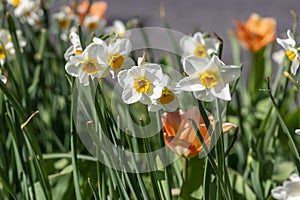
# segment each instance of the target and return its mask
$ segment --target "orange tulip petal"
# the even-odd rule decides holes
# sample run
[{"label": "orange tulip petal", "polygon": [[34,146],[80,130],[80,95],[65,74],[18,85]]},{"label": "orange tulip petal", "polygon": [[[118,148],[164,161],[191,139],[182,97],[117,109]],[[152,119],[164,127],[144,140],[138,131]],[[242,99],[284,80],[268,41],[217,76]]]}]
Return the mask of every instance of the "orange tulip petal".
[{"label": "orange tulip petal", "polygon": [[100,18],[104,18],[104,15],[107,9],[107,3],[103,1],[97,1],[99,2],[94,2],[91,7],[89,11],[89,14],[92,16],[98,16]]},{"label": "orange tulip petal", "polygon": [[260,18],[260,16],[256,14],[252,14],[246,23],[238,21],[235,22],[236,27],[237,31],[236,30],[236,35],[240,42],[241,42],[242,46],[248,49],[253,52],[256,52],[275,40],[276,36],[276,20],[273,18]]}]

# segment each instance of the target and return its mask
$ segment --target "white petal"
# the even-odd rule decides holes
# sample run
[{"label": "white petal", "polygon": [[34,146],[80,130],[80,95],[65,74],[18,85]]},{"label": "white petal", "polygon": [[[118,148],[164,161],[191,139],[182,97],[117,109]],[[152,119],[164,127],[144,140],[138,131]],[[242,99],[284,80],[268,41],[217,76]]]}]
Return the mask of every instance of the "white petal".
[{"label": "white petal", "polygon": [[150,97],[153,99],[157,99],[161,97],[162,91],[163,89],[161,85],[160,84],[160,83],[153,82],[155,83],[153,83],[154,85],[153,92]]},{"label": "white petal", "polygon": [[204,42],[203,34],[200,32],[198,32],[194,34],[193,39],[198,45],[200,44],[201,45],[205,45],[205,40]]},{"label": "white petal", "polygon": [[173,112],[177,110],[178,106],[178,101],[176,97],[175,96],[174,100],[167,104],[162,104],[163,109],[169,112]]},{"label": "white petal", "polygon": [[205,88],[202,84],[200,79],[199,76],[189,76],[191,77],[187,77],[179,81],[177,85],[175,86],[177,90],[178,89],[184,91],[200,91],[205,89]]},{"label": "white petal", "polygon": [[209,59],[207,58],[201,58],[194,56],[189,56],[184,59],[183,60],[183,67],[185,72],[190,76],[196,72],[203,71],[203,70],[208,63],[209,63]]},{"label": "white petal", "polygon": [[97,44],[98,44],[104,47],[105,48],[107,48],[107,46],[104,40],[100,39],[101,38],[94,37],[93,40],[94,43]]},{"label": "white petal", "polygon": [[214,100],[216,97],[212,95],[209,89],[204,89],[206,90],[198,91],[194,91],[193,94],[195,98],[206,102],[210,102]]},{"label": "white petal", "polygon": [[285,200],[287,198],[287,194],[283,187],[280,186],[280,187],[275,188],[271,190],[271,195],[272,193],[273,198],[280,200]]},{"label": "white petal", "polygon": [[211,38],[205,38],[207,39],[203,39],[205,40],[205,44],[207,51],[208,54],[217,53],[218,47],[219,47],[219,43],[217,39]]},{"label": "white petal", "polygon": [[163,73],[163,77],[161,81],[162,86],[164,86],[164,87],[169,85],[170,83],[170,79],[168,75],[164,74]]},{"label": "white petal", "polygon": [[125,80],[127,76],[128,70],[123,70],[119,72],[118,75],[118,83],[119,83],[121,87],[125,87]]},{"label": "white petal", "polygon": [[126,28],[123,22],[119,20],[115,20],[113,23],[113,27],[114,27],[116,33],[124,33],[126,30]]},{"label": "white petal", "polygon": [[127,39],[117,39],[115,43],[109,44],[108,49],[110,50],[108,50],[110,54],[114,54],[118,53],[122,55],[126,55],[130,53],[131,49],[131,44],[129,40]]},{"label": "white petal", "polygon": [[297,44],[296,43],[294,39],[293,40],[293,36],[291,30],[288,30],[287,33],[288,38],[287,42],[293,47]]},{"label": "white petal", "polygon": [[134,66],[128,70],[128,76],[130,77],[135,77],[133,78],[138,77],[139,77],[145,74],[145,69],[144,67]]},{"label": "white petal", "polygon": [[72,44],[76,44],[76,43],[80,42],[80,38],[79,37],[75,32],[71,32],[69,36],[69,38]]},{"label": "white petal", "polygon": [[97,59],[95,58],[99,57],[101,58],[106,56],[106,50],[104,46],[99,44],[93,43],[91,43],[84,51],[84,53],[87,53],[89,58],[93,59]]},{"label": "white petal", "polygon": [[123,100],[126,104],[130,104],[138,102],[142,97],[142,93],[135,92],[137,91],[131,87],[125,87],[123,92],[122,94],[122,98]]},{"label": "white petal", "polygon": [[152,104],[148,106],[148,111],[153,112],[159,111],[162,107],[160,104]]},{"label": "white petal", "polygon": [[213,87],[211,90],[212,95],[213,95],[218,98],[221,99],[228,101],[232,100],[231,99],[230,91],[228,83],[223,89],[217,92]]},{"label": "white petal", "polygon": [[276,38],[277,43],[279,44],[286,50],[292,47],[290,43],[291,43],[290,39],[284,39]]},{"label": "white petal", "polygon": [[147,95],[143,93],[142,94],[142,98],[141,96],[140,102],[147,105],[151,105],[152,103],[152,99]]},{"label": "white petal", "polygon": [[292,60],[291,69],[291,73],[294,75],[296,75],[296,73],[299,67],[299,63],[300,65],[298,58],[294,58],[293,62]]},{"label": "white petal", "polygon": [[130,68],[136,65],[135,64],[135,63],[132,58],[131,58],[127,56],[123,56],[124,60],[123,64],[121,68],[124,69]]},{"label": "white petal", "polygon": [[84,85],[85,86],[89,85],[89,76],[86,72],[85,74],[82,70],[80,70],[78,76],[80,83]]},{"label": "white petal", "polygon": [[85,55],[81,54],[79,55],[78,55],[71,57],[70,61],[66,63],[65,68],[65,69],[71,76],[78,77],[79,71],[81,68],[81,62],[85,59]]},{"label": "white petal", "polygon": [[180,41],[180,47],[182,48],[183,52],[183,53],[187,53],[188,55],[192,55],[194,54],[194,50],[197,45],[197,42],[192,38],[188,36],[184,36]]},{"label": "white petal", "polygon": [[7,78],[4,76],[0,74],[0,81],[2,81],[5,85],[7,81]]},{"label": "white petal", "polygon": [[233,65],[225,65],[220,67],[220,73],[222,77],[224,83],[227,83],[235,80],[239,78],[241,74],[241,70],[239,66]]}]

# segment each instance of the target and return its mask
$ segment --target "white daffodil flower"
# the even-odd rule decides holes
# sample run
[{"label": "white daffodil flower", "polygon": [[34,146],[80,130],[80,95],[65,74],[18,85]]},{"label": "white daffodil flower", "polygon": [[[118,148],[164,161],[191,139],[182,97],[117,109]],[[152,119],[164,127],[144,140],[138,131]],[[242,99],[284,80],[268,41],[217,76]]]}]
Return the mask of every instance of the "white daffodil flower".
[{"label": "white daffodil flower", "polygon": [[110,34],[114,33],[118,35],[119,38],[122,38],[127,37],[126,31],[126,27],[124,23],[123,22],[119,20],[115,20],[114,22],[113,20],[113,25],[106,28],[105,31],[106,33]]},{"label": "white daffodil flower", "polygon": [[288,30],[287,33],[288,39],[282,39],[278,38],[276,39],[277,43],[281,45],[285,50],[285,52],[287,56],[292,63],[291,68],[291,72],[294,76],[295,75],[298,69],[300,62],[299,54],[296,48],[296,43],[294,39],[293,38],[291,30]]},{"label": "white daffodil flower", "polygon": [[300,135],[300,129],[296,129],[295,132],[295,134]]},{"label": "white daffodil flower", "polygon": [[64,7],[60,12],[56,13],[55,12],[52,16],[53,20],[54,18],[57,22],[58,28],[63,31],[65,31],[69,30],[72,25],[77,22],[78,24],[79,18],[74,15],[70,14],[71,12],[71,11],[69,7]]},{"label": "white daffodil flower", "polygon": [[[13,60],[15,57],[15,50],[13,45],[12,38],[8,30],[4,29],[0,29],[0,65],[3,65],[6,59],[9,60]],[[21,48],[25,46],[26,44],[26,42],[22,36],[22,35],[21,31],[17,30],[17,36],[19,44]]]},{"label": "white daffodil flower", "polygon": [[162,109],[168,112],[175,112],[178,107],[178,101],[175,95],[171,86],[170,85],[170,79],[168,75],[163,75],[163,78],[161,83],[163,87],[162,93],[160,97],[160,98],[152,100],[152,104],[148,106],[148,110],[152,112],[155,112],[161,109]]},{"label": "white daffodil flower", "polygon": [[121,69],[123,69],[128,68],[134,66],[134,61],[128,56],[126,56],[130,53],[131,49],[131,45],[130,40],[124,38],[122,39],[118,39],[114,42],[107,45],[104,41],[100,39],[95,37],[93,40],[94,43],[100,45],[104,49],[105,49],[104,53],[101,57],[104,62],[110,67],[110,73],[112,74],[112,78],[115,78]]},{"label": "white daffodil flower", "polygon": [[42,20],[43,12],[44,11],[39,8],[40,4],[40,1],[24,0],[20,0],[16,7],[14,11],[15,16],[20,18],[22,22],[26,22],[30,25],[37,28],[40,27]]},{"label": "white daffodil flower", "polygon": [[94,32],[94,34],[98,36],[99,35],[103,33],[105,25],[106,25],[106,21],[102,19],[97,16],[86,16],[84,19],[83,26],[89,33]]},{"label": "white daffodil flower", "polygon": [[279,186],[271,190],[271,195],[272,193],[273,198],[280,200],[296,200],[300,199],[300,178],[298,175],[294,174],[292,174],[289,178],[290,180],[284,182],[282,186]]},{"label": "white daffodil flower", "polygon": [[65,60],[68,61],[69,61],[72,56],[76,55],[81,54],[83,50],[82,49],[79,36],[74,32],[71,32],[69,36],[70,42],[71,42],[71,46],[67,49],[64,55]]},{"label": "white daffodil flower", "polygon": [[180,40],[180,46],[183,51],[183,55],[182,56],[183,58],[188,56],[193,55],[202,58],[206,58],[213,53],[217,53],[218,47],[219,47],[219,43],[218,40],[214,39],[215,38],[204,37],[202,33],[200,32],[196,32],[193,37],[185,36]]},{"label": "white daffodil flower", "polygon": [[177,85],[176,84],[176,89],[180,91],[191,91],[197,99],[209,102],[216,98],[218,98],[229,101],[231,97],[228,83],[237,79],[240,75],[241,71],[239,66],[231,65],[225,65],[218,57],[214,55],[210,60],[206,58],[201,58],[194,56],[190,56],[183,60],[183,64],[184,70],[188,76],[179,81]]},{"label": "white daffodil flower", "polygon": [[164,77],[162,70],[160,66],[161,65],[147,63],[142,66],[134,66],[127,70],[122,70],[118,75],[118,82],[123,89],[122,96],[123,101],[127,104],[135,103],[139,101],[144,104],[148,105],[152,105],[152,99],[158,99],[161,97],[163,89],[162,81]]},{"label": "white daffodil flower", "polygon": [[65,66],[65,69],[70,76],[78,77],[81,84],[82,83],[86,87],[89,83],[89,75],[92,79],[97,78],[102,78],[104,73],[105,75],[107,72],[108,66],[103,62],[100,56],[104,54],[105,49],[101,46],[94,43],[91,43],[82,53],[71,57],[69,61]]}]

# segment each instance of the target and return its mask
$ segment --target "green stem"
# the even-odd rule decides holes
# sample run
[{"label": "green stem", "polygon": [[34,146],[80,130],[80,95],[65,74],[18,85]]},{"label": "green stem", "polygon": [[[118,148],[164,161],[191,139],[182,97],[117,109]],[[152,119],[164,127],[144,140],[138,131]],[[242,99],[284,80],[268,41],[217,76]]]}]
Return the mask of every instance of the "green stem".
[{"label": "green stem", "polygon": [[[77,158],[76,141],[76,137],[74,127],[73,113],[74,105],[74,98],[72,98],[71,102],[70,115],[70,128],[71,138],[70,136],[71,142],[72,161],[73,171],[73,177],[75,189],[76,199],[81,200],[82,200],[82,196],[81,196],[79,179],[78,174],[78,165]],[[74,91],[74,80],[73,78],[72,85],[72,97],[73,97]]]},{"label": "green stem", "polygon": [[213,158],[209,153],[207,146],[205,143],[203,138],[200,132],[200,131],[197,126],[196,122],[192,119],[189,120],[191,121],[194,131],[195,131],[197,136],[200,141],[205,152],[206,153],[210,163],[217,177],[221,187],[221,189],[225,198],[225,199],[230,200],[232,199],[228,193],[227,188],[223,180],[222,175],[219,170]]},{"label": "green stem", "polygon": [[[157,179],[155,173],[151,170],[154,170],[153,164],[153,160],[148,153],[149,152],[151,152],[151,148],[146,136],[147,136],[144,130],[145,129],[142,129],[143,139],[144,149],[147,154],[147,160],[149,168],[149,173],[153,187],[153,192],[155,196],[155,199],[160,200],[158,199],[162,199],[161,198],[159,194],[160,194],[159,188],[157,183]],[[144,122],[145,121],[141,120],[141,126],[144,127]]]},{"label": "green stem", "polygon": [[296,146],[291,133],[290,132],[279,110],[274,98],[271,92],[270,85],[269,77],[268,79],[267,77],[268,92],[273,105],[275,109],[276,113],[278,117],[282,128],[285,134],[287,135],[288,139],[288,144],[291,151],[294,157],[296,164],[298,172],[299,174],[300,170],[300,157]]},{"label": "green stem", "polygon": [[[165,149],[162,149],[166,146],[165,145],[162,129],[161,120],[159,112],[156,113],[157,118],[157,122],[159,130],[161,130],[159,134],[160,134],[160,143],[162,150],[162,156],[163,156],[162,160],[165,160],[167,157]],[[167,190],[167,199],[170,200],[172,199],[171,185],[170,178],[169,170],[169,166],[166,166],[164,170],[166,184]]]}]

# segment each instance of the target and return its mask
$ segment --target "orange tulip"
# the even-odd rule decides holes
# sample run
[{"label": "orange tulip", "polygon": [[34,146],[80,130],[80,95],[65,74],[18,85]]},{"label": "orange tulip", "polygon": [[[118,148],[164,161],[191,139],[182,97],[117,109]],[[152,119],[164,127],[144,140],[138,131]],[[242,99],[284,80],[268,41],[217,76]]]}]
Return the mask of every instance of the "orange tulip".
[{"label": "orange tulip", "polygon": [[[185,113],[178,111],[166,113],[162,115],[164,138],[166,145],[174,152],[179,155],[184,157],[189,158],[193,157],[203,152],[204,149],[200,141],[197,136],[191,123],[190,119],[194,120],[197,124],[199,130],[205,143],[208,149],[210,145],[210,136],[204,123],[204,121],[197,107],[193,107]],[[223,133],[225,133],[232,128],[237,126],[229,123],[225,123],[223,126]],[[213,115],[208,115],[209,120],[214,130],[215,125],[215,121]]]},{"label": "orange tulip", "polygon": [[[90,3],[90,1],[88,0],[84,0],[79,3],[77,8],[77,12],[80,22],[81,26],[83,23],[84,19],[87,14],[91,16],[96,16],[102,19],[105,19],[105,13],[107,9],[107,3],[104,1],[97,1],[91,4],[90,9],[89,7]],[[74,7],[73,9],[74,5],[71,4],[70,7],[73,13]],[[89,11],[87,10],[89,9]]]},{"label": "orange tulip", "polygon": [[237,30],[235,34],[241,43],[243,47],[253,52],[257,52],[258,51],[270,43],[273,42],[276,37],[276,20],[273,18],[260,18],[259,14],[253,13],[250,17],[246,23],[245,23],[238,21],[235,22]]}]

